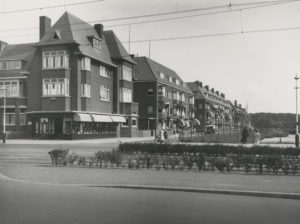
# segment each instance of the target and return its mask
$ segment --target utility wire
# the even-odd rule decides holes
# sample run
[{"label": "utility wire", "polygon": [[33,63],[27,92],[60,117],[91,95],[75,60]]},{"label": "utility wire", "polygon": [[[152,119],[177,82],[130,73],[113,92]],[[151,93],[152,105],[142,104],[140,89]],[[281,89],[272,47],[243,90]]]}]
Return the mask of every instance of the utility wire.
[{"label": "utility wire", "polygon": [[[280,0],[282,1],[267,1],[262,3],[267,3],[269,4],[257,5],[259,6],[246,7],[237,9],[225,10],[216,12],[204,13],[195,15],[191,15],[176,17],[166,18],[154,20],[147,21],[143,21],[127,23],[113,25],[107,26],[105,27],[113,27],[124,26],[140,24],[147,23],[158,22],[172,20],[181,19],[211,15],[218,14],[229,13],[238,11],[243,10],[248,10],[278,5],[291,3],[295,2],[299,2],[300,0],[284,0],[286,1]],[[182,13],[193,10],[199,10],[197,11],[204,10],[208,10],[214,8],[225,8],[229,6],[227,5],[222,5],[224,6],[219,6],[209,7],[197,9],[186,10],[161,13],[143,15],[131,17],[123,17],[110,19],[100,20],[95,20],[77,23],[72,23],[71,25],[87,23],[107,22],[111,21],[122,20],[122,19],[127,20],[130,18],[135,19],[146,17],[151,17],[164,15],[171,14],[175,14]],[[27,30],[31,30],[39,28],[37,27],[26,27],[28,28],[4,29],[0,30],[0,32],[10,31]],[[235,4],[234,6],[240,5],[238,6],[253,4],[259,4],[257,3],[253,2],[251,3],[247,3]],[[66,26],[70,24],[65,24]],[[61,25],[64,26],[64,24]]]},{"label": "utility wire", "polygon": [[41,10],[46,9],[58,8],[62,7],[78,5],[88,4],[92,3],[106,1],[104,0],[94,0],[92,1],[81,2],[75,3],[63,4],[50,6],[40,7],[25,9],[14,10],[8,11],[0,11],[0,14],[5,14],[14,13],[25,12]]}]

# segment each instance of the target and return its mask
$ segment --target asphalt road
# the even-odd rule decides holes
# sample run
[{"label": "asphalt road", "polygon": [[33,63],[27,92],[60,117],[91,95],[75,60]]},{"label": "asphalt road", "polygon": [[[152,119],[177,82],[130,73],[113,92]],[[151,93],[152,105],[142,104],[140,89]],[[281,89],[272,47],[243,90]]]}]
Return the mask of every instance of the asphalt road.
[{"label": "asphalt road", "polygon": [[165,223],[179,224],[188,223],[212,223],[216,224],[221,223],[235,224],[254,223],[264,223],[281,224],[285,223],[294,224],[299,223],[300,217],[299,209],[300,205],[299,200],[292,200],[226,195],[203,194],[193,193],[139,190],[115,189],[93,187],[65,186],[54,186],[31,184],[16,183],[8,181],[0,180],[0,210],[1,224],[11,224],[15,223],[30,224],[42,224],[53,223],[57,224],[78,223],[120,223],[125,224],[144,223],[142,224]]}]

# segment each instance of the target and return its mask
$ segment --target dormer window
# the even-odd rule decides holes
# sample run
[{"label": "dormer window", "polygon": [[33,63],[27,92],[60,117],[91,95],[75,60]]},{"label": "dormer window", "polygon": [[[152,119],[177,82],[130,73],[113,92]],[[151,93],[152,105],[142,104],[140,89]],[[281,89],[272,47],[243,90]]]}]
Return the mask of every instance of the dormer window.
[{"label": "dormer window", "polygon": [[93,38],[93,47],[98,49],[101,50],[102,49],[102,45],[101,41],[95,38]]},{"label": "dormer window", "polygon": [[1,61],[0,64],[0,70],[10,70],[21,69],[22,65],[22,62],[20,61]]},{"label": "dormer window", "polygon": [[180,82],[177,78],[176,81],[176,85],[180,85]]},{"label": "dormer window", "polygon": [[169,82],[172,82],[172,78],[173,77],[169,76]]},{"label": "dormer window", "polygon": [[54,39],[60,40],[61,38],[61,34],[60,30],[55,29],[55,32],[53,38]]},{"label": "dormer window", "polygon": [[165,77],[164,73],[160,72],[159,75],[161,79],[164,79]]}]

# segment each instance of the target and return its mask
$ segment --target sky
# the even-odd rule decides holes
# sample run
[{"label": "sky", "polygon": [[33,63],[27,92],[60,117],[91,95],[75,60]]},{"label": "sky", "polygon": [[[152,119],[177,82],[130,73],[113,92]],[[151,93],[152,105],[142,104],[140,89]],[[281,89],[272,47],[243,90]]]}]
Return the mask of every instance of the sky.
[{"label": "sky", "polygon": [[[128,51],[129,25],[115,26],[116,25],[181,16],[196,15],[221,11],[227,12],[181,19],[139,24],[131,24],[130,29],[130,53],[142,56],[149,56],[154,60],[176,71],[185,82],[198,80],[225,94],[226,98],[232,101],[236,100],[245,107],[248,107],[248,112],[253,113],[257,112],[294,113],[296,109],[295,102],[295,75],[300,73],[300,1],[252,9],[234,10],[251,6],[234,6],[241,3],[260,3],[271,0],[153,0],[108,0],[79,5],[48,9],[42,7],[92,1],[88,0],[0,0],[0,39],[11,44],[37,42],[39,37],[39,17],[44,15],[50,17],[53,25],[66,10],[76,16],[92,24],[97,23],[103,23],[105,30],[113,29]],[[177,14],[135,19],[125,19],[113,21],[101,21],[108,19],[177,11],[229,5],[231,3],[233,7],[228,7]],[[299,29],[273,32],[263,32],[250,33],[246,31],[275,29],[289,27],[299,27]],[[201,36],[203,37],[171,40],[167,41],[155,41],[155,39],[189,36]],[[14,10],[31,9],[40,8],[42,9],[19,12],[2,13]],[[229,33],[236,32],[236,35],[202,36],[212,34]],[[137,43],[136,40],[148,40],[152,40],[149,48],[149,41]]]}]

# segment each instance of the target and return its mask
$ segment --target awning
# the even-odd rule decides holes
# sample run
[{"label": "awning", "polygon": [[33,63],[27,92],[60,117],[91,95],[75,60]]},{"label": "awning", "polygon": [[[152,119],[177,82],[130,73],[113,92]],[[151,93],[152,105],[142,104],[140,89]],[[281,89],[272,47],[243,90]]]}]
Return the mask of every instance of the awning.
[{"label": "awning", "polygon": [[190,127],[190,123],[187,121],[185,121],[186,125],[186,127],[190,128],[188,127]]},{"label": "awning", "polygon": [[184,120],[180,119],[178,120],[179,122],[179,126],[184,127],[186,124]]},{"label": "awning", "polygon": [[200,125],[200,121],[198,119],[194,119],[193,121],[193,125]]},{"label": "awning", "polygon": [[112,122],[112,120],[110,116],[108,115],[104,115],[92,114],[93,121],[96,122],[104,122],[109,123],[107,122]]},{"label": "awning", "polygon": [[81,122],[92,122],[92,118],[90,114],[78,113],[76,113],[73,118],[74,121]]},{"label": "awning", "polygon": [[113,122],[122,123],[126,123],[126,119],[124,117],[120,116],[111,116],[111,118]]}]

